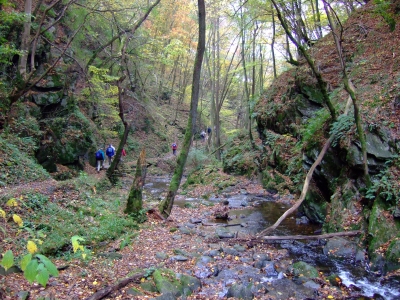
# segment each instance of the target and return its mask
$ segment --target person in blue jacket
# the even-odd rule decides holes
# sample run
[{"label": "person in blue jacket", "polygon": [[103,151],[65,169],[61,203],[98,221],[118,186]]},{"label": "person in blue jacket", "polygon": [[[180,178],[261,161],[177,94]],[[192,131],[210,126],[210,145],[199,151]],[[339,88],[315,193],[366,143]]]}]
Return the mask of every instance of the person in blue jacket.
[{"label": "person in blue jacket", "polygon": [[95,153],[96,159],[96,167],[98,173],[103,167],[103,164],[105,159],[105,155],[104,152],[102,148],[99,148],[97,152]]},{"label": "person in blue jacket", "polygon": [[108,158],[109,164],[110,165],[111,165],[112,159],[115,154],[115,148],[111,145],[113,144],[109,144],[108,148],[106,150],[106,154]]}]

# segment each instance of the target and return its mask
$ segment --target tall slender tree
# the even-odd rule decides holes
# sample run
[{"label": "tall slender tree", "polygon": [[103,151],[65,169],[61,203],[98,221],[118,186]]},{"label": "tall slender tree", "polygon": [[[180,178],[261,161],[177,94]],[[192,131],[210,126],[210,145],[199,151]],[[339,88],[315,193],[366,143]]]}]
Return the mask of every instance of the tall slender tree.
[{"label": "tall slender tree", "polygon": [[167,218],[171,214],[172,208],[176,194],[179,188],[190,147],[191,141],[195,130],[196,124],[199,95],[200,78],[203,59],[205,48],[205,34],[206,28],[205,15],[206,13],[204,0],[198,0],[198,18],[199,28],[197,50],[193,73],[190,113],[182,147],[177,160],[177,164],[173,174],[166,199],[160,203],[159,208],[160,214]]}]

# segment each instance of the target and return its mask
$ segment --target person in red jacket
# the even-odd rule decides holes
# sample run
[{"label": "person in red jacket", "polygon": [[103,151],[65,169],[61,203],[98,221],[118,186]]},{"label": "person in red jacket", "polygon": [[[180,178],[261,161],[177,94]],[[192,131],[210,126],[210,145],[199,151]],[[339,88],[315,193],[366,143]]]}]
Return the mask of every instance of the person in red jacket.
[{"label": "person in red jacket", "polygon": [[177,156],[176,155],[177,145],[175,141],[172,145],[172,149],[173,155]]}]

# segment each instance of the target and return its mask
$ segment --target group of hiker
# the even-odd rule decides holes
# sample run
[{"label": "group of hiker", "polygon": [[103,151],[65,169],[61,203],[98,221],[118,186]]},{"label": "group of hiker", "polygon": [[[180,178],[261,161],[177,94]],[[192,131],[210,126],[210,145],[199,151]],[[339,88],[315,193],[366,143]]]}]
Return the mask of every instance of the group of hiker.
[{"label": "group of hiker", "polygon": [[[109,144],[107,148],[106,147],[106,151],[104,154],[103,148],[99,148],[95,154],[96,160],[96,166],[97,172],[101,172],[100,171],[103,167],[104,162],[107,156],[108,161],[109,165],[110,166],[114,157],[116,153],[115,148],[112,144]],[[122,156],[121,160],[123,160],[123,157],[126,156],[126,152],[125,149],[122,149]]]},{"label": "group of hiker", "polygon": [[[114,157],[116,153],[115,148],[112,144],[109,144],[107,148],[106,147],[106,151],[104,154],[103,148],[99,148],[96,152],[95,154],[96,160],[96,169],[99,173],[102,168],[103,170],[103,165],[107,155],[107,157],[109,165],[110,166]],[[200,133],[200,137],[203,143],[210,135],[211,133],[211,127],[207,127],[207,134],[205,130],[204,130]],[[173,155],[176,156],[177,152],[177,142],[173,142],[171,146]],[[121,161],[123,161],[123,157],[127,155],[125,149],[122,149],[122,153]]]},{"label": "group of hiker", "polygon": [[[201,141],[204,142],[206,141],[211,134],[211,127],[208,127],[207,130],[207,134],[205,130],[202,130],[200,134]],[[173,142],[171,146],[173,155],[176,156],[177,147],[177,143],[175,142]]]}]

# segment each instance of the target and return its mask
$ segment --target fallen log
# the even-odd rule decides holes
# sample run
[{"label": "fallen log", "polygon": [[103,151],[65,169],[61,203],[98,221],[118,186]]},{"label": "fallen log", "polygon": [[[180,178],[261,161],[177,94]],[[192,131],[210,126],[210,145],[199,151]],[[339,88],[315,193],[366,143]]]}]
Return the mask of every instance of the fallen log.
[{"label": "fallen log", "polygon": [[113,286],[109,286],[97,292],[91,296],[85,299],[86,300],[97,300],[105,298],[105,297],[114,292],[117,291],[132,282],[136,282],[139,283],[141,278],[142,278],[146,275],[143,271],[143,273],[139,273],[132,276],[124,279],[119,282],[115,285]]},{"label": "fallen log", "polygon": [[317,235],[301,235],[281,236],[266,236],[260,237],[260,239],[265,240],[298,240],[311,239],[315,240],[320,239],[324,239],[336,237],[341,236],[354,236],[358,235],[362,233],[362,231],[358,230],[354,231],[340,232]]}]

